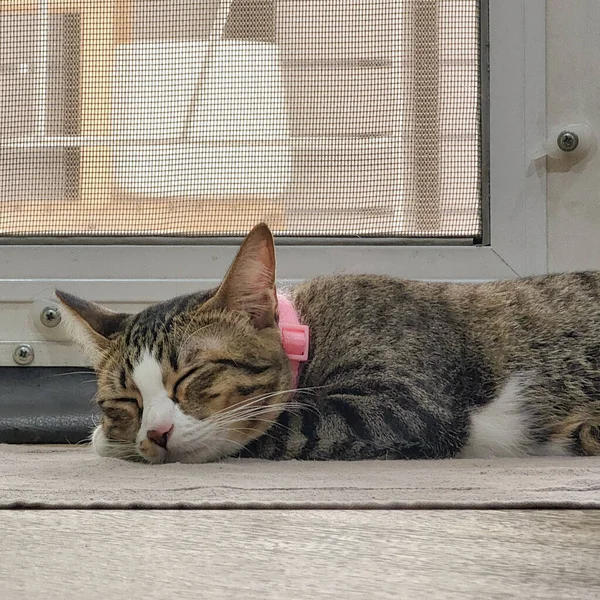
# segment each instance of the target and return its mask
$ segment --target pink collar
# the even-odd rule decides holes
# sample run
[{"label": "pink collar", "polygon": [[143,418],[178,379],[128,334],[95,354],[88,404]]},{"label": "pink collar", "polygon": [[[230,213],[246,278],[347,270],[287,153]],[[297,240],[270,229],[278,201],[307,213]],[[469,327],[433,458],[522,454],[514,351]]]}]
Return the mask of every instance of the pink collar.
[{"label": "pink collar", "polygon": [[279,328],[281,332],[282,342],[285,351],[289,358],[294,378],[294,389],[298,384],[298,378],[300,363],[308,361],[309,341],[309,327],[301,324],[295,309],[291,301],[285,296],[278,294]]}]

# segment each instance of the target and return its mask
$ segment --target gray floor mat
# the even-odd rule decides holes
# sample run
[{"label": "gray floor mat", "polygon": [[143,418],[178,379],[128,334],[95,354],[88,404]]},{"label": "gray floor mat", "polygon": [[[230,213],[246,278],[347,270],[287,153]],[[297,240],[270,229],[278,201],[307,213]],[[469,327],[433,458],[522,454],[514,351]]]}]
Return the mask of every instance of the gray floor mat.
[{"label": "gray floor mat", "polygon": [[277,462],[243,459],[200,465],[169,464],[153,466],[96,457],[89,447],[0,445],[0,507],[18,507],[124,508],[128,507],[189,508],[415,508],[600,507],[600,457],[585,458],[543,457],[520,459],[413,461],[315,462],[290,461]]}]

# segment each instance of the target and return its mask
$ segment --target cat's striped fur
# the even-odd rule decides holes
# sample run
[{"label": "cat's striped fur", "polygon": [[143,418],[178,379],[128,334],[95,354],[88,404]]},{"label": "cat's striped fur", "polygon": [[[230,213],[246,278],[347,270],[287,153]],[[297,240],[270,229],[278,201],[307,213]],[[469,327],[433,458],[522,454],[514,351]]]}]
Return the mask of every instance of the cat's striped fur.
[{"label": "cat's striped fur", "polygon": [[[98,374],[98,400],[104,416],[93,440],[100,454],[158,462],[173,460],[200,462],[234,454],[273,459],[427,458],[555,453],[600,454],[600,274],[587,272],[472,285],[416,282],[381,276],[339,276],[310,280],[291,291],[301,321],[311,328],[310,360],[302,368],[296,393],[290,390],[292,375],[279,338],[274,285],[274,252],[269,228],[261,224],[250,233],[220,288],[181,297],[151,307],[135,315],[117,314],[59,291],[74,336],[88,352]],[[139,385],[141,375],[153,383]]]}]

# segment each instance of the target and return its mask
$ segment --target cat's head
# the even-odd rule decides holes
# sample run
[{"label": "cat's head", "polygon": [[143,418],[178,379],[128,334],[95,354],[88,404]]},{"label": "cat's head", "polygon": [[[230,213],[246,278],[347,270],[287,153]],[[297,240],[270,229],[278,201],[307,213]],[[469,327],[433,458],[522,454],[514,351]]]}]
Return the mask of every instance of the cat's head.
[{"label": "cat's head", "polygon": [[290,394],[292,374],[277,324],[277,298],[275,288],[275,255],[272,235],[266,225],[260,224],[250,232],[218,289],[180,297],[154,305],[136,314],[116,313],[94,303],[57,291],[68,332],[88,356],[96,371],[98,382],[97,400],[102,412],[101,420],[92,437],[93,446],[100,455],[158,463],[167,461],[205,462],[233,454],[264,433],[279,415]]}]

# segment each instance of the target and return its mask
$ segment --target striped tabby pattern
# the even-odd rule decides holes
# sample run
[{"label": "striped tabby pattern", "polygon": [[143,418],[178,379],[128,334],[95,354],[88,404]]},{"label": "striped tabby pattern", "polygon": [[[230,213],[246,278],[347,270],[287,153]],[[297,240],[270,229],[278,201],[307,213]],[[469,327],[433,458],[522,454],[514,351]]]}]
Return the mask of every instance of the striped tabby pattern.
[{"label": "striped tabby pattern", "polygon": [[202,462],[232,455],[272,459],[351,460],[373,458],[429,458],[540,454],[600,454],[600,274],[590,272],[525,278],[519,280],[481,284],[422,283],[381,276],[335,276],[310,280],[290,292],[300,318],[311,330],[310,355],[294,391],[289,363],[280,342],[275,289],[275,258],[272,235],[264,224],[250,232],[220,287],[160,303],[134,315],[114,313],[98,305],[57,291],[73,338],[85,349],[97,373],[102,421],[92,437],[99,454],[152,462],[175,461]]}]

